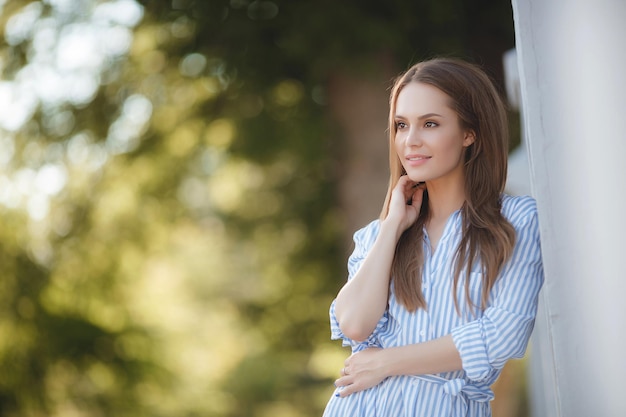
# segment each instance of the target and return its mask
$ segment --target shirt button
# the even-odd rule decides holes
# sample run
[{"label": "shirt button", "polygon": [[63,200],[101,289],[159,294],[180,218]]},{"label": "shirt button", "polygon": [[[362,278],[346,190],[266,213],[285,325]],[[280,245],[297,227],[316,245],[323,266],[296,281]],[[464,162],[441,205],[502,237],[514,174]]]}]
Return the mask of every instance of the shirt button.
[{"label": "shirt button", "polygon": [[420,331],[420,335],[423,336],[425,336],[425,331]]}]

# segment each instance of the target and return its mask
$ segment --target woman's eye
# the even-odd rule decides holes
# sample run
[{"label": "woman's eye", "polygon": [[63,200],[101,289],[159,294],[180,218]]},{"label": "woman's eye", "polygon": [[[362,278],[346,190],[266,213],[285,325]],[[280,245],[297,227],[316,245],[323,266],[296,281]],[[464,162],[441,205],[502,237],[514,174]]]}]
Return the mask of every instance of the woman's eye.
[{"label": "woman's eye", "polygon": [[427,121],[424,125],[424,127],[429,128],[438,126],[439,125],[435,122],[431,121]]},{"label": "woman's eye", "polygon": [[402,122],[397,122],[396,124],[396,128],[398,129],[402,129],[406,128],[406,123]]}]

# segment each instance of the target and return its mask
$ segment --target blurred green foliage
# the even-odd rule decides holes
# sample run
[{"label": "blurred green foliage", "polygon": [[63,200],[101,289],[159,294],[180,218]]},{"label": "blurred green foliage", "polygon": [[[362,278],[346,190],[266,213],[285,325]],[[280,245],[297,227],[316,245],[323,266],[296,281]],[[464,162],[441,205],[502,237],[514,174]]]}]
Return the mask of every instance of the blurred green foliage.
[{"label": "blurred green foliage", "polygon": [[135,2],[131,0],[8,0],[0,3],[2,90],[5,116],[0,131],[0,375],[0,416],[320,416],[345,352],[329,339],[327,309],[344,278],[346,248],[341,247],[342,215],[335,198],[341,138],[326,104],[328,78],[335,72],[362,74],[376,71],[381,53],[400,70],[420,59],[439,54],[463,56],[482,62],[499,78],[501,53],[514,45],[510,5],[492,0],[372,1],[184,0]]}]

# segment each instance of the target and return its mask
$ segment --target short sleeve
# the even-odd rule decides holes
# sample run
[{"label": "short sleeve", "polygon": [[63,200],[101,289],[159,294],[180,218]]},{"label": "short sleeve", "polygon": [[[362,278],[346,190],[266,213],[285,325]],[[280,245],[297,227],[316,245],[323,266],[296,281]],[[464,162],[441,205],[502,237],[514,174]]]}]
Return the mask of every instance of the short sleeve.
[{"label": "short sleeve", "polygon": [[490,294],[488,305],[482,317],[452,330],[452,337],[462,359],[463,367],[469,379],[479,381],[489,378],[495,371],[501,369],[509,358],[523,358],[534,324],[538,302],[538,295],[544,279],[536,205],[533,198],[523,197],[516,201],[515,208],[508,216],[516,231],[516,243],[512,257],[504,267]]},{"label": "short sleeve", "polygon": [[354,249],[347,262],[348,276],[348,281],[352,278],[360,268],[370,250],[373,245],[377,235],[378,237],[380,221],[376,220],[363,227],[353,234]]},{"label": "short sleeve", "polygon": [[[355,233],[353,237],[354,243],[354,249],[347,262],[348,276],[349,281],[358,271],[374,243],[379,231],[379,221],[375,220]],[[358,342],[348,338],[341,331],[335,313],[335,299],[331,304],[329,313],[330,317],[331,337],[332,340],[342,340],[344,346],[351,346],[354,352],[370,347],[380,347],[380,343],[378,337],[381,332],[385,330],[389,319],[387,310],[377,324],[376,327],[368,339],[362,342]]]}]

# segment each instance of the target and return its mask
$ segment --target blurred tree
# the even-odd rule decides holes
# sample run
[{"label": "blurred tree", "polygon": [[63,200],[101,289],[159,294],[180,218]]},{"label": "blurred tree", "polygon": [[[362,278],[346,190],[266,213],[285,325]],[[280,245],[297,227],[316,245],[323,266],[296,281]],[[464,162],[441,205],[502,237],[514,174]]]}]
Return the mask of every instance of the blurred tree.
[{"label": "blurred tree", "polygon": [[[345,277],[346,235],[378,213],[385,174],[386,91],[390,77],[416,60],[438,54],[457,55],[483,62],[499,80],[501,53],[514,44],[510,7],[499,2],[427,1],[361,1],[177,0],[167,1],[101,0],[0,1],[3,44],[0,53],[0,196],[1,236],[0,395],[0,416],[128,415],[319,416],[345,352],[328,340],[327,307]],[[356,180],[367,187],[351,194]]]}]

